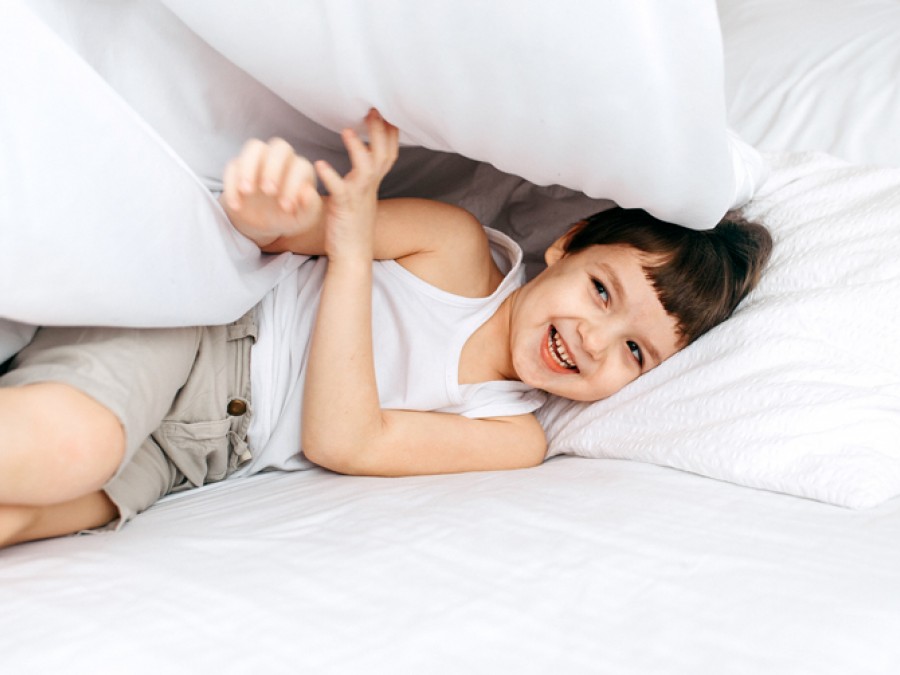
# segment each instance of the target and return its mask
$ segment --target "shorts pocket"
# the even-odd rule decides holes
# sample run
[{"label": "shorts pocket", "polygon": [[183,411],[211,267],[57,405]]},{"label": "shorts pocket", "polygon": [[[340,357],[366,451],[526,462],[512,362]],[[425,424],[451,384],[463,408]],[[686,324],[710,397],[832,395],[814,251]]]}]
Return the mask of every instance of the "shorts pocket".
[{"label": "shorts pocket", "polygon": [[154,434],[155,440],[170,460],[192,485],[197,486],[221,480],[227,475],[230,446],[229,435],[231,420],[227,418],[221,420],[193,422],[164,421]]}]

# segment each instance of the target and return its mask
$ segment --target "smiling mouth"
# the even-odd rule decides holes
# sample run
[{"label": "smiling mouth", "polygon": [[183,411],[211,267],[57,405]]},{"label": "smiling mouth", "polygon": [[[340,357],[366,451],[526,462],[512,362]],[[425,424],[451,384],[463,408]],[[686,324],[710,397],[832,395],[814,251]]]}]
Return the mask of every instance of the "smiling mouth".
[{"label": "smiling mouth", "polygon": [[565,344],[555,327],[551,325],[548,333],[547,342],[548,351],[552,359],[561,367],[570,371],[579,372],[577,367],[568,352]]}]

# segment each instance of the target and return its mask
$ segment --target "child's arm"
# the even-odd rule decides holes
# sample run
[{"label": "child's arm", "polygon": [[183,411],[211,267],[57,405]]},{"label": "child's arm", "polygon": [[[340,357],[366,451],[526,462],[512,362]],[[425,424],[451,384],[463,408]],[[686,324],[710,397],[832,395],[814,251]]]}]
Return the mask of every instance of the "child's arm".
[{"label": "child's arm", "polygon": [[[374,366],[371,312],[372,259],[376,256],[377,187],[396,157],[396,133],[377,116],[369,116],[369,148],[350,130],[343,134],[353,168],[343,179],[326,163],[316,163],[316,170],[331,196],[326,206],[323,249],[329,261],[311,342],[302,413],[303,448],[310,460],[337,471],[373,475],[400,475],[514,468],[538,464],[544,458],[545,442],[542,430],[532,415],[492,420],[472,420],[457,415],[380,409]],[[428,262],[427,252],[415,257]]]},{"label": "child's arm", "polygon": [[[288,251],[309,255],[324,255],[324,219],[331,197],[321,197],[316,189],[316,171],[309,161],[297,155],[285,141],[275,138],[266,143],[258,140],[248,141],[239,156],[228,162],[224,177],[224,190],[219,200],[235,228],[254,241],[266,252],[276,253]],[[481,297],[488,295],[502,278],[492,261],[487,238],[481,225],[471,214],[459,207],[431,200],[407,198],[378,201],[375,212],[374,259],[393,259],[424,280],[444,290],[464,296]],[[397,131],[389,125],[385,128],[395,146]]]}]

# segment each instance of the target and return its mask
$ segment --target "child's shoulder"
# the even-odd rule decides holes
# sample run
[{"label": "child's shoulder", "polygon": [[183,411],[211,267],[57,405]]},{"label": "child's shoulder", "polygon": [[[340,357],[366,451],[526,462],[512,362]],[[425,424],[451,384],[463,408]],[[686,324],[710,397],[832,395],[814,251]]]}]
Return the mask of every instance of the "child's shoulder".
[{"label": "child's shoulder", "polygon": [[413,199],[383,201],[379,207],[385,217],[400,226],[400,230],[416,237],[420,243],[415,252],[397,259],[398,263],[423,280],[447,292],[466,297],[487,297],[498,287],[504,276],[493,259],[489,237],[480,222],[468,211],[458,206],[429,200]]}]

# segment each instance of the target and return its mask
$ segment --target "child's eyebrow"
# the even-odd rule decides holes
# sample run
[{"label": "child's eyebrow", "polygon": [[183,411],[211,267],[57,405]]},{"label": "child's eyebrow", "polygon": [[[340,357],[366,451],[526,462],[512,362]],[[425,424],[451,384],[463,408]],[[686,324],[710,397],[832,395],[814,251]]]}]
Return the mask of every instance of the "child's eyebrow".
[{"label": "child's eyebrow", "polygon": [[[623,302],[628,302],[628,295],[625,290],[624,286],[611,266],[604,262],[600,262],[598,265],[602,270],[605,278],[612,287],[615,296]],[[650,339],[645,334],[640,338],[643,346],[651,357],[653,366],[659,365],[662,360],[659,352]]]}]

